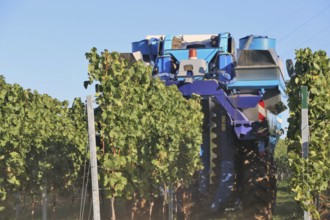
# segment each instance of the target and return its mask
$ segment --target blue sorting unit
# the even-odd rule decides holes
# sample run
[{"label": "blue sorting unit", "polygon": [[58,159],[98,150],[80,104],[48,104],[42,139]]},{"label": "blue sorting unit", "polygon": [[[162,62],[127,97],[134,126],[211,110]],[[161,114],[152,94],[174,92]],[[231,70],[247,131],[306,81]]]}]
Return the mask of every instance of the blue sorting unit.
[{"label": "blue sorting unit", "polygon": [[[272,38],[268,38],[267,36],[253,36],[253,39],[248,49],[251,50],[265,50],[274,49],[275,51],[276,41],[276,40]],[[239,43],[239,49],[242,50],[244,49],[245,45],[248,40],[250,36],[247,36],[243,38],[240,38]]]}]

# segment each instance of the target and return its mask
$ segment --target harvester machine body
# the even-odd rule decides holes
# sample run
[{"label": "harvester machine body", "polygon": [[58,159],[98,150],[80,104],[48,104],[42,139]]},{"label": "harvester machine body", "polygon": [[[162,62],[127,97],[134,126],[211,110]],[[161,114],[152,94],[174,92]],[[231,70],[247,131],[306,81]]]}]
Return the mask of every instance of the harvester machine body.
[{"label": "harvester machine body", "polygon": [[275,39],[264,36],[255,36],[251,35],[240,39],[238,50],[232,37],[229,32],[219,34],[197,35],[161,35],[147,36],[144,40],[132,43],[132,56],[141,58],[146,63],[153,66],[153,75],[165,81],[166,85],[176,85],[183,95],[188,98],[194,94],[202,96],[202,105],[204,114],[203,137],[203,143],[201,147],[201,153],[204,169],[201,173],[199,188],[199,192],[205,192],[215,185],[211,207],[212,211],[225,208],[238,175],[235,170],[237,158],[237,143],[255,143],[261,156],[267,149],[272,154],[279,136],[282,132],[281,126],[282,120],[278,115],[286,109],[283,103],[285,96],[285,86],[281,61],[275,50]]}]

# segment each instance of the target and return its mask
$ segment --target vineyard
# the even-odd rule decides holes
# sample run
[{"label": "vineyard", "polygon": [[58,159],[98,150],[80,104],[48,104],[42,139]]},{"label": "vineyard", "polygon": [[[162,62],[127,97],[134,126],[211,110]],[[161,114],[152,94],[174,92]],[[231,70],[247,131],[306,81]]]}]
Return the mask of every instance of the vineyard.
[{"label": "vineyard", "polygon": [[[203,119],[201,97],[195,95],[189,99],[184,98],[175,85],[167,86],[158,78],[151,77],[152,68],[140,62],[130,63],[117,53],[111,53],[106,50],[100,53],[94,47],[85,55],[88,62],[88,76],[84,84],[85,88],[95,86],[95,121],[100,194],[102,199],[101,214],[112,219],[158,219],[167,218],[169,211],[173,211],[176,219],[198,219],[197,210],[205,207],[196,205],[196,185],[203,166],[200,157],[200,147],[202,143],[202,133]],[[87,120],[85,103],[77,97],[70,106],[68,101],[60,101],[47,95],[23,88],[19,85],[6,83],[5,78],[0,75],[0,215],[0,219],[40,219],[42,207],[47,208],[53,219],[58,219],[59,213],[66,209],[76,210],[61,219],[89,219],[81,210],[85,200],[89,207],[90,202],[89,162]],[[327,219],[330,215],[330,85],[330,61],[323,50],[314,52],[307,48],[296,51],[294,73],[287,83],[288,100],[290,111],[287,138],[282,144],[287,145],[288,152],[282,152],[276,159],[278,174],[290,179],[290,187],[301,208],[312,214],[314,219]],[[308,112],[310,130],[309,151],[308,158],[303,158],[301,150],[301,101],[300,86],[307,86],[309,91]],[[235,210],[233,217],[242,218],[240,210]],[[173,202],[172,207],[168,205],[171,198]],[[213,213],[207,216],[215,220]]]},{"label": "vineyard", "polygon": [[[287,137],[287,142],[289,154],[289,164],[292,172],[291,187],[296,195],[295,200],[299,201],[302,207],[310,212],[316,219],[320,218],[320,214],[325,220],[324,216],[329,216],[329,189],[330,177],[330,135],[330,61],[324,51],[317,51],[313,53],[309,48],[296,51],[295,73],[289,82],[287,91],[289,96],[288,100],[290,111],[289,120],[288,118],[289,126]],[[302,157],[301,142],[302,137],[300,132],[302,103],[300,91],[301,86],[306,86],[309,92],[308,105],[309,129],[310,134],[308,155],[307,159]]]},{"label": "vineyard", "polygon": [[2,213],[15,207],[18,213],[20,206],[24,206],[28,197],[29,205],[32,213],[36,210],[35,203],[40,200],[41,192],[49,192],[54,195],[71,193],[81,175],[81,169],[83,162],[85,150],[87,142],[86,135],[86,126],[84,110],[84,105],[79,99],[75,99],[70,108],[67,101],[62,102],[47,95],[43,95],[31,90],[26,90],[16,84],[12,85],[6,83],[4,77],[0,77],[0,118],[1,122],[0,133],[1,140],[0,145],[0,167],[1,171],[0,182],[0,195],[1,201],[0,206]]}]

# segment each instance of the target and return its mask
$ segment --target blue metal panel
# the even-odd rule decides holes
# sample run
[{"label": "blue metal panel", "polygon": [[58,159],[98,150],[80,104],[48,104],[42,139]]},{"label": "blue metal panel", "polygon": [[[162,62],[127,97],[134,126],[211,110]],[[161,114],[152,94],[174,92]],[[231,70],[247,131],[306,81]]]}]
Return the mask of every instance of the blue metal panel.
[{"label": "blue metal panel", "polygon": [[158,54],[159,43],[159,39],[155,38],[150,38],[152,39],[145,39],[141,41],[135,42],[132,43],[132,52],[136,52],[139,51],[144,55],[148,55],[153,56]]},{"label": "blue metal panel", "polygon": [[219,45],[221,53],[222,52],[228,52],[228,45],[229,33],[222,33],[220,34],[219,35],[220,41]]},{"label": "blue metal panel", "polygon": [[[199,59],[204,59],[207,63],[215,56],[218,51],[218,48],[213,49],[213,48],[209,49],[196,49],[197,57]],[[185,60],[189,59],[189,50],[187,49],[182,50],[176,49],[178,50],[165,50],[166,54],[170,54],[174,56],[180,63],[181,60]]]},{"label": "blue metal panel", "polygon": [[147,41],[147,39],[144,40],[135,42],[132,43],[132,51],[133,53],[139,51],[144,55],[149,55],[148,39]]},{"label": "blue metal panel", "polygon": [[163,48],[166,54],[166,50],[168,50],[172,49],[172,43],[173,35],[166,35],[164,39],[164,44]]},{"label": "blue metal panel", "polygon": [[[275,49],[276,44],[276,40],[272,38],[268,38],[267,36],[254,36],[249,48],[247,49],[254,50],[262,50]],[[249,36],[242,38],[239,41],[239,49],[243,50],[245,45],[248,40]]]},{"label": "blue metal panel", "polygon": [[189,54],[189,50],[180,50],[178,49],[176,50],[169,49],[165,51],[165,54],[170,54],[174,57],[180,62],[182,60],[186,60],[190,58],[188,58]]},{"label": "blue metal panel", "polygon": [[158,54],[159,44],[159,39],[155,38],[152,38],[148,40],[149,51],[151,55],[156,55]]},{"label": "blue metal panel", "polygon": [[161,56],[163,57],[158,57],[156,61],[158,69],[158,72],[161,73],[170,73],[171,69],[171,57],[169,56]]},{"label": "blue metal panel", "polygon": [[287,96],[285,92],[285,86],[283,81],[281,80],[265,80],[263,81],[237,81],[231,84],[229,84],[227,85],[227,89],[231,90],[236,89],[278,89],[280,92],[283,98],[287,98]]},{"label": "blue metal panel", "polygon": [[218,67],[221,72],[220,72],[219,76],[219,80],[223,82],[225,82],[229,81],[234,77],[233,66],[233,58],[231,54],[220,54],[219,59],[219,67]]},{"label": "blue metal panel", "polygon": [[260,80],[256,81],[235,81],[234,83],[227,85],[227,88],[230,89],[240,89],[244,88],[253,89],[258,89],[262,88],[266,89],[273,88],[278,88],[279,84],[280,86],[280,81],[278,80]]}]

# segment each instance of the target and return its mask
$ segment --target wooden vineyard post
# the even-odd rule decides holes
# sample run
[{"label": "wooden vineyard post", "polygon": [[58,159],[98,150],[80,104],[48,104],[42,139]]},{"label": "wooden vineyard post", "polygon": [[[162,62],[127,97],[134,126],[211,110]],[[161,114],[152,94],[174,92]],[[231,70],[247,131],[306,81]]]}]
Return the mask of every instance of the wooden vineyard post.
[{"label": "wooden vineyard post", "polygon": [[100,220],[100,207],[99,196],[98,175],[97,167],[96,148],[96,138],[94,118],[93,99],[91,95],[87,96],[87,104],[88,126],[88,134],[89,138],[90,154],[91,171],[92,187],[92,192],[93,210],[93,214],[94,220]]},{"label": "wooden vineyard post", "polygon": [[[308,95],[307,86],[301,86],[301,95],[302,103],[301,122],[301,127],[302,147],[302,157],[305,159],[309,158],[308,157],[309,132],[308,117]],[[312,219],[309,212],[308,211],[304,211],[304,220],[310,220]]]}]

